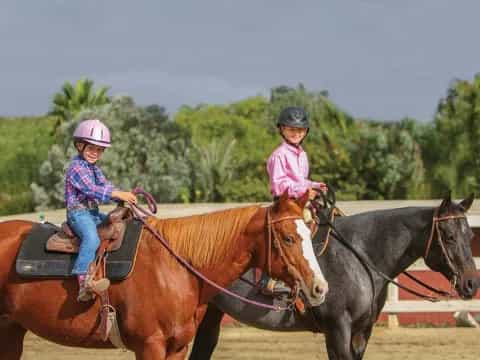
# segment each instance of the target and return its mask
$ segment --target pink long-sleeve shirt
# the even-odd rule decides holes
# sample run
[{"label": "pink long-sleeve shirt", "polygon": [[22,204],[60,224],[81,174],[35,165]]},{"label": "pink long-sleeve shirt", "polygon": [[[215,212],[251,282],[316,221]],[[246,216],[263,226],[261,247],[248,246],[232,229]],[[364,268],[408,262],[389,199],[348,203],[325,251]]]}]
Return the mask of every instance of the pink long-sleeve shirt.
[{"label": "pink long-sleeve shirt", "polygon": [[267,160],[267,170],[270,182],[270,189],[273,196],[281,196],[286,189],[290,197],[297,198],[301,197],[310,188],[319,188],[321,184],[308,179],[309,171],[309,165],[307,155],[301,146],[296,147],[284,142],[280,146],[276,148]]}]

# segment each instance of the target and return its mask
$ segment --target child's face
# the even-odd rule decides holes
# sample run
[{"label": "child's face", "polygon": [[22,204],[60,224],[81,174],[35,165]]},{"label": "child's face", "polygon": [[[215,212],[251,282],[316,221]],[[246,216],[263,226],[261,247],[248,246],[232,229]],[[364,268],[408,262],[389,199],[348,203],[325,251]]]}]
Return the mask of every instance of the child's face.
[{"label": "child's face", "polygon": [[105,149],[104,147],[99,146],[91,144],[86,144],[83,152],[83,156],[86,161],[91,164],[93,164],[101,158]]},{"label": "child's face", "polygon": [[286,126],[281,126],[281,130],[283,135],[287,140],[289,142],[296,145],[300,144],[307,132],[307,129],[303,128],[298,128]]}]

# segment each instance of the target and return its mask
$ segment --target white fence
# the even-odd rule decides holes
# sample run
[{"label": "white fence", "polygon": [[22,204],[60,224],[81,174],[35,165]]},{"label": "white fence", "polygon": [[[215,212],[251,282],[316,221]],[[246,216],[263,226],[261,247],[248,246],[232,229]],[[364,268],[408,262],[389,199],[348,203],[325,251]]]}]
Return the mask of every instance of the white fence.
[{"label": "white fence", "polygon": [[[463,311],[470,312],[480,312],[480,299],[475,299],[467,301],[459,300],[458,299],[441,301],[433,303],[428,301],[420,300],[399,300],[399,288],[391,283],[389,286],[387,301],[382,312],[388,314],[388,323],[390,327],[394,327],[398,326],[398,320],[396,315],[402,313],[418,313],[441,312],[459,312]],[[422,260],[419,260],[408,269],[408,271],[414,271],[429,270],[429,269]],[[477,269],[480,269],[480,257],[474,258]]]}]

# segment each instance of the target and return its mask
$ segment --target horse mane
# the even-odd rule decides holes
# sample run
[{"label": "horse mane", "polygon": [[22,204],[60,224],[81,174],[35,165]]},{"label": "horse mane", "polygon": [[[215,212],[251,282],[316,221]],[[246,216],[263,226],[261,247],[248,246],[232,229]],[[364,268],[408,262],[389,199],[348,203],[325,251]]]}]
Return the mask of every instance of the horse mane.
[{"label": "horse mane", "polygon": [[[176,254],[182,257],[191,263],[194,267],[201,268],[207,268],[226,260],[228,255],[232,253],[236,244],[235,240],[241,235],[260,206],[259,205],[223,210],[205,214],[189,216],[180,218],[160,219],[152,217],[148,219],[148,223],[156,229],[158,233],[162,235],[169,244]],[[165,257],[176,261],[172,255]]]}]

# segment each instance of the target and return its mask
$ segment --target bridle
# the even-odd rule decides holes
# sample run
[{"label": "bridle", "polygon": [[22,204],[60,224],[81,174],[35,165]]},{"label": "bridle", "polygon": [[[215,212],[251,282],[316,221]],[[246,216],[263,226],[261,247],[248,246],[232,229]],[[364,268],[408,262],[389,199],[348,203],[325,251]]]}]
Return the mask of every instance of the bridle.
[{"label": "bridle", "polygon": [[287,272],[296,280],[293,292],[298,295],[299,289],[298,283],[303,280],[301,275],[299,271],[292,265],[288,258],[285,254],[283,248],[275,230],[274,224],[282,222],[288,220],[302,220],[304,219],[300,216],[291,215],[282,217],[278,219],[272,219],[271,214],[271,206],[267,210],[268,238],[268,244],[267,265],[267,269],[269,276],[271,273],[271,261],[273,248],[277,250],[281,259],[287,267]]},{"label": "bridle", "polygon": [[442,239],[441,232],[439,225],[440,222],[458,219],[466,219],[466,216],[464,214],[458,215],[448,215],[440,217],[438,215],[438,207],[434,213],[430,235],[426,247],[424,256],[425,262],[430,254],[431,247],[433,240],[435,232],[436,230],[437,235],[436,237],[443,255],[453,275],[452,282],[452,286],[455,287],[458,278],[460,273],[457,268],[454,264],[448,252],[446,247],[445,240]]},{"label": "bridle", "polygon": [[[334,237],[354,254],[366,270],[369,276],[373,292],[373,299],[376,295],[376,291],[373,277],[372,270],[388,282],[393,284],[402,289],[416,296],[432,302],[437,302],[441,300],[439,297],[435,296],[426,295],[414,290],[407,286],[401,284],[383,272],[374,265],[349,242],[346,240],[330,220],[322,213],[320,213],[324,218],[325,223],[334,231]],[[438,217],[438,207],[434,213],[432,220],[432,225],[424,256],[425,261],[430,252],[431,246],[436,233],[440,247],[448,265],[453,274],[453,284],[454,286],[459,273],[448,254],[444,241],[441,236],[441,232],[439,226],[439,222],[455,219],[466,218],[466,215],[450,215]],[[405,271],[402,273],[422,286],[427,289],[443,297],[450,298],[453,296],[451,293],[435,288],[427,284]],[[373,312],[373,303],[372,301],[372,314]],[[331,207],[336,207],[334,203]]]}]

